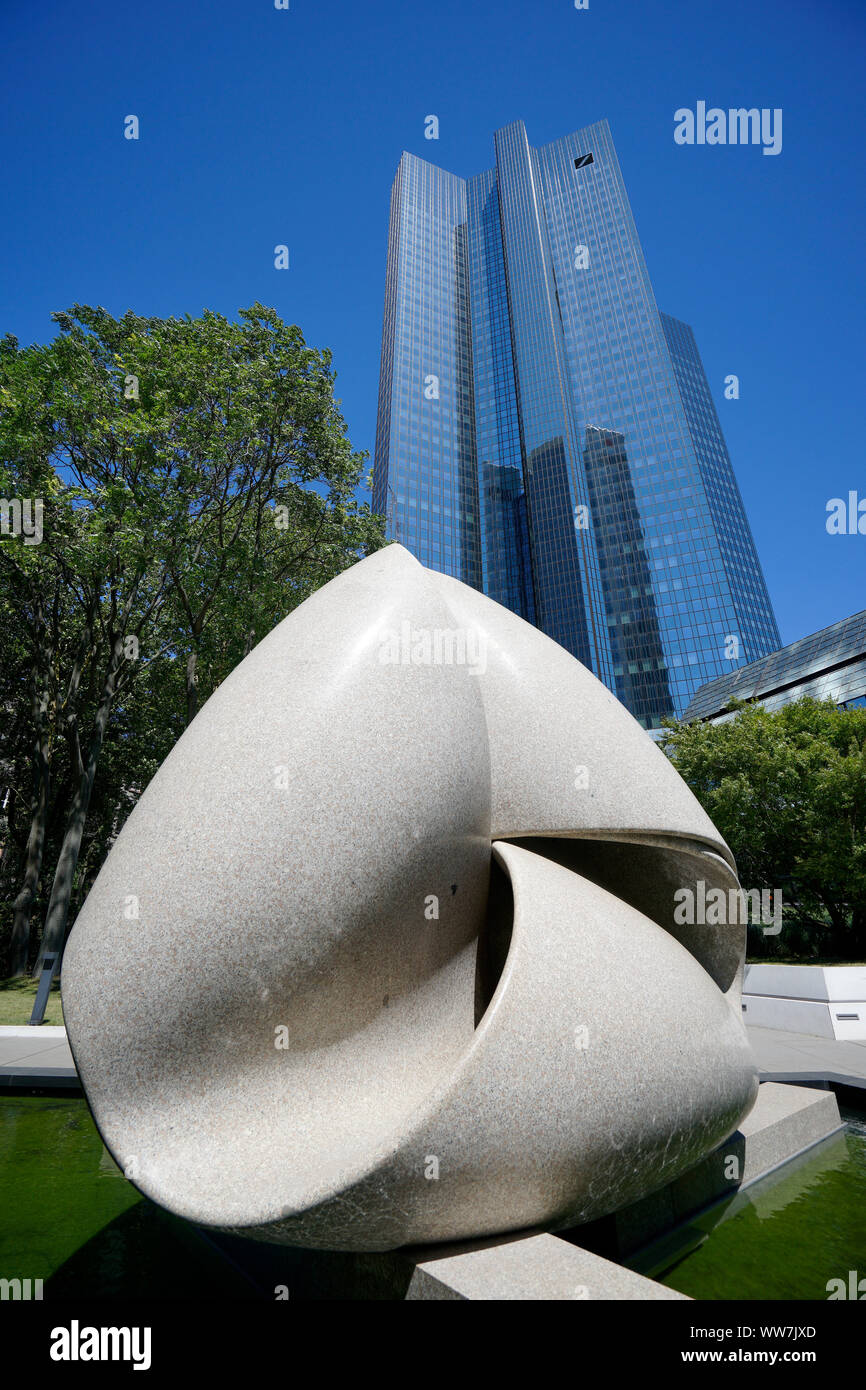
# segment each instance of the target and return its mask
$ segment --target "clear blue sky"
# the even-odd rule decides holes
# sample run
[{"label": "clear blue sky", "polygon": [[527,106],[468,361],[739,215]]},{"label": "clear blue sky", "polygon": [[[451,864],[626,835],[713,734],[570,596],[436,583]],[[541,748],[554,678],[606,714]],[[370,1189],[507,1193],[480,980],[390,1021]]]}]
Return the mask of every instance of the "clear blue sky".
[{"label": "clear blue sky", "polygon": [[[866,50],[866,0],[592,0],[586,12],[566,0],[295,0],[287,13],[268,0],[89,0],[0,0],[2,199],[0,222],[0,329],[30,343],[54,336],[49,314],[76,301],[149,315],[199,314],[205,306],[229,315],[259,299],[300,325],[310,343],[333,348],[343,408],[355,448],[373,448],[389,191],[404,147],[466,176],[493,164],[492,131],[519,116],[537,145],[605,116],[610,120],[659,305],[695,328],[786,643],[866,606],[866,536],[829,536],[825,529],[827,498],[866,492],[863,439],[864,209],[863,67]],[[673,141],[675,109],[707,105],[783,108],[783,150],[776,158],[753,147],[679,147]],[[724,401],[723,380],[730,371],[741,378],[741,399]],[[140,118],[140,140],[123,139],[123,119],[132,112]],[[273,247],[290,247],[291,269],[274,270]],[[428,113],[440,119],[439,143],[423,139]]]}]

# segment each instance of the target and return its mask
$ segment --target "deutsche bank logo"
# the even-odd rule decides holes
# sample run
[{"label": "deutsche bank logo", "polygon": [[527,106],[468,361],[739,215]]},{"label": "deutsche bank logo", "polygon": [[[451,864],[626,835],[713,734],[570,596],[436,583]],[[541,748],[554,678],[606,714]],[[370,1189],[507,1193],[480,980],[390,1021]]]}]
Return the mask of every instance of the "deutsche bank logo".
[{"label": "deutsche bank logo", "polygon": [[594,163],[594,158],[592,153],[588,153],[588,154],[577,156],[574,161],[575,168],[582,168]]}]

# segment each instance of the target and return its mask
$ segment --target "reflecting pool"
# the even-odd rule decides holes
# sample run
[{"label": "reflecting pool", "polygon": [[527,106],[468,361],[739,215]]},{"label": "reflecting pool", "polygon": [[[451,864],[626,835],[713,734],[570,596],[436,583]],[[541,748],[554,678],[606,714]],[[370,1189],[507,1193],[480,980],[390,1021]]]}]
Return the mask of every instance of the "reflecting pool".
[{"label": "reflecting pool", "polygon": [[851,1269],[866,1277],[866,1116],[840,1107],[846,1128],[723,1203],[709,1209],[628,1262],[630,1266],[697,1300],[828,1300],[828,1281],[839,1277],[847,1285]]},{"label": "reflecting pool", "polygon": [[[43,1279],[43,1297],[272,1299],[281,1277],[296,1290],[303,1286],[304,1252],[209,1234],[163,1211],[138,1193],[124,1177],[102,1143],[83,1098],[0,1097],[0,1278]],[[866,1115],[843,1109],[846,1130],[664,1237],[626,1263],[675,1289],[699,1300],[828,1299],[828,1280],[848,1279],[851,1269],[866,1277]],[[349,1256],[339,1277],[346,1278]],[[336,1271],[342,1258],[333,1256]]]}]

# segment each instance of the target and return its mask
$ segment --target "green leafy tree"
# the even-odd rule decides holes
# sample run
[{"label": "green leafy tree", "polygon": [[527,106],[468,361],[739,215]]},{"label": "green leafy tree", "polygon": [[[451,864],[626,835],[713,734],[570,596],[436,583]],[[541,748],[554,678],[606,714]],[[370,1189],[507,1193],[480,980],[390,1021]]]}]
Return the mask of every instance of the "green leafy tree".
[{"label": "green leafy tree", "polygon": [[757,704],[736,703],[734,717],[722,723],[668,724],[666,751],[733,850],[744,887],[782,889],[785,907],[782,937],[750,936],[750,946],[761,953],[863,959],[866,954],[866,709],[841,710],[828,701],[800,699],[771,712]]},{"label": "green leafy tree", "polygon": [[[240,312],[237,323],[207,311],[200,318],[154,319],[79,306],[53,316],[62,331],[52,343],[21,349],[12,337],[0,343],[0,494],[40,500],[44,511],[40,544],[8,532],[0,537],[0,603],[14,615],[14,635],[6,639],[12,665],[0,688],[5,710],[0,765],[15,814],[6,832],[20,881],[11,933],[12,967],[19,970],[28,953],[29,917],[48,856],[54,867],[40,954],[62,947],[71,904],[95,873],[123,818],[154,769],[147,748],[165,751],[217,684],[270,628],[317,587],[385,541],[380,520],[354,498],[366,456],[352,450],[336,399],[330,353],[307,347],[300,330],[259,304]],[[158,735],[148,738],[147,719],[160,719]],[[30,804],[30,828],[24,836],[22,804]],[[57,844],[50,844],[58,819],[63,823]]]}]

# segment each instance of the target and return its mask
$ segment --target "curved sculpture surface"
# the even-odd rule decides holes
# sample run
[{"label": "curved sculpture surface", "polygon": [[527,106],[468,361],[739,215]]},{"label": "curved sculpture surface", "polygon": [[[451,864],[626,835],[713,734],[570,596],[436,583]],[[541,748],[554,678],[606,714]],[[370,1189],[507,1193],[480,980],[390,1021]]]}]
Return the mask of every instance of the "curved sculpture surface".
[{"label": "curved sculpture surface", "polygon": [[607,689],[565,650],[507,610],[392,545],[354,566],[303,603],[264,639],[210,698],[147,787],[113,847],[71,933],[63,964],[63,1009],[76,1064],[100,1133],[122,1169],[152,1200],[197,1223],[300,1246],[369,1251],[532,1228],[561,1228],[600,1217],[668,1183],[729,1136],[754,1102],[758,1081],[740,1014],[745,928],[675,925],[676,891],[738,887],[730,852],[666,757]]}]

